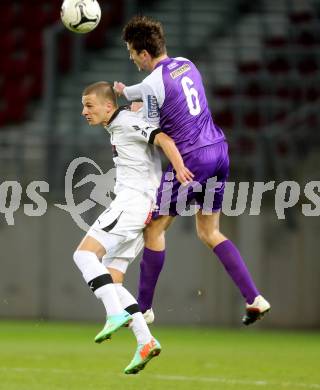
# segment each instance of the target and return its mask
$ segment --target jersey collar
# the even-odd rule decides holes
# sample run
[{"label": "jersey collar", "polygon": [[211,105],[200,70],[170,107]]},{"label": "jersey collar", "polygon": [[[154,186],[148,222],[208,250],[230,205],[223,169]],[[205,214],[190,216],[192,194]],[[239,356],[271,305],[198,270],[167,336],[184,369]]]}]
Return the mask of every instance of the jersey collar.
[{"label": "jersey collar", "polygon": [[128,111],[130,110],[130,106],[128,105],[123,105],[125,106],[121,106],[114,112],[106,125],[107,126],[108,126],[113,122],[120,112],[124,110],[128,110]]},{"label": "jersey collar", "polygon": [[172,58],[168,57],[160,61],[155,65],[154,69],[155,69],[160,66],[168,63],[172,61]]}]

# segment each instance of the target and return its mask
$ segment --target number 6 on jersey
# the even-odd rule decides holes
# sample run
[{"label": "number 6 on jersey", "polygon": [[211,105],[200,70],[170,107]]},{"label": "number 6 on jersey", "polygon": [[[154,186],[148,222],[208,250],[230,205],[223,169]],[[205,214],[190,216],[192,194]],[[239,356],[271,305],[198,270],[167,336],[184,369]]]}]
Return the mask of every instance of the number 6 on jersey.
[{"label": "number 6 on jersey", "polygon": [[200,104],[198,96],[198,91],[194,88],[192,86],[194,83],[189,77],[185,76],[181,79],[181,82],[183,89],[187,102],[189,111],[191,115],[195,116],[199,114],[201,110]]}]

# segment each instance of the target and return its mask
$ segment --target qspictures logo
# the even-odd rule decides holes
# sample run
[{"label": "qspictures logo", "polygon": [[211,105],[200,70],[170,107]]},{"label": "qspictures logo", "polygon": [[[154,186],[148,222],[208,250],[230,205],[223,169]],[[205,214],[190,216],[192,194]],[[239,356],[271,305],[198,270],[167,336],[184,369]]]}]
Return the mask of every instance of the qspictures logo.
[{"label": "qspictures logo", "polygon": [[[116,169],[112,168],[108,172],[104,173],[98,165],[91,159],[85,157],[81,157],[73,160],[70,164],[65,175],[65,204],[55,204],[55,206],[68,212],[78,227],[87,232],[90,226],[85,221],[82,215],[86,212],[93,208],[98,204],[107,208],[110,206],[112,199],[111,195],[115,186],[116,174]],[[79,204],[75,204],[74,191],[78,188],[90,182],[94,183],[94,186],[89,196],[89,199],[86,199]],[[92,165],[98,173],[96,174],[89,174],[82,179],[77,184],[73,184],[76,171],[83,164]]]},{"label": "qspictures logo", "polygon": [[[64,187],[65,203],[61,204],[55,202],[54,207],[60,208],[68,213],[78,227],[85,231],[89,229],[90,225],[83,219],[83,214],[98,205],[108,208],[111,204],[113,191],[115,185],[116,171],[115,167],[104,173],[101,169],[93,160],[85,157],[80,157],[73,160],[69,165],[66,172]],[[49,193],[49,184],[44,181],[32,181],[26,188],[26,196],[29,200],[26,204],[22,204],[22,198],[23,190],[21,184],[16,181],[5,181],[0,186],[0,214],[3,214],[7,224],[11,226],[15,225],[15,214],[21,206],[25,215],[32,217],[41,217],[46,213],[48,205],[46,199],[42,194]],[[89,183],[93,183],[93,187],[87,198],[81,202],[77,204],[75,200],[75,194],[79,188]],[[75,178],[78,177],[77,170],[85,166],[95,168],[96,174],[90,173],[75,184]]]},{"label": "qspictures logo", "polygon": [[[286,218],[286,211],[294,206],[299,205],[301,213],[305,216],[320,217],[320,181],[311,181],[302,186],[295,181],[284,181],[277,183],[273,181],[267,182],[226,182],[224,190],[224,195],[221,212],[228,216],[238,216],[246,212],[253,216],[260,215],[264,196],[268,193],[273,197],[274,210],[277,218],[282,220]],[[65,203],[61,204],[55,202],[54,206],[68,213],[78,227],[85,231],[91,226],[85,221],[84,214],[98,205],[108,208],[114,196],[114,188],[116,180],[116,169],[113,168],[104,173],[97,163],[87,157],[80,157],[73,160],[69,165],[65,174]],[[22,207],[25,215],[32,217],[42,217],[47,211],[48,205],[44,195],[50,191],[49,184],[45,181],[32,181],[27,185],[24,197],[22,185],[17,181],[5,181],[0,184],[0,215],[3,215],[7,225],[11,226],[15,225],[15,213]],[[187,197],[190,192],[199,192],[204,191],[204,199],[203,210],[207,215],[211,213],[216,191],[220,189],[223,184],[218,182],[214,176],[203,185],[195,181],[179,188],[176,205],[177,215],[186,216],[191,216],[197,213],[200,207],[198,204],[187,205]],[[161,215],[168,215],[174,177],[172,172],[167,172],[164,179],[164,186],[165,190],[159,202],[157,213]],[[76,203],[75,192],[88,183],[92,183],[90,192],[83,201]],[[75,184],[75,180],[79,175],[78,169],[85,167],[93,168],[96,173],[89,173]],[[27,199],[24,203],[21,199]]]}]

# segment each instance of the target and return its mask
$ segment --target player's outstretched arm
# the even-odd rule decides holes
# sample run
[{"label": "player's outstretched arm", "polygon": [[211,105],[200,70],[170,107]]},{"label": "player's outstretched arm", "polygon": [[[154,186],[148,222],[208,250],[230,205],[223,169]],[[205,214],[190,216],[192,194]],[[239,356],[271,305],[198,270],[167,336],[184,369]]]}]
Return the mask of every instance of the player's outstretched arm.
[{"label": "player's outstretched arm", "polygon": [[115,93],[119,96],[123,95],[123,91],[126,86],[124,83],[116,81],[114,81],[114,83],[113,88]]},{"label": "player's outstretched arm", "polygon": [[142,98],[142,84],[136,84],[128,87],[123,83],[122,82],[114,81],[114,83],[113,88],[115,93],[119,96],[123,95],[126,99],[130,101],[143,99]]},{"label": "player's outstretched arm", "polygon": [[176,172],[176,177],[179,182],[184,185],[188,183],[193,181],[194,176],[192,172],[186,167],[185,168],[184,162],[181,155],[174,142],[171,138],[164,133],[160,132],[156,136],[154,140],[154,144],[162,148],[163,151],[173,166]]}]

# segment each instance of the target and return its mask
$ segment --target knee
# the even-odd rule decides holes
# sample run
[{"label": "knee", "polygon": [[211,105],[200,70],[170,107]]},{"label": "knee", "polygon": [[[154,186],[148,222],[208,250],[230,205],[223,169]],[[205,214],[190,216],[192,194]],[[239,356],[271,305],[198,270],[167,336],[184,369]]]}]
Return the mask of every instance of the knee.
[{"label": "knee", "polygon": [[110,274],[112,278],[114,284],[115,283],[122,284],[124,281],[124,274],[120,271],[110,267],[107,267],[108,271]]},{"label": "knee", "polygon": [[158,226],[150,224],[150,226],[148,225],[144,230],[144,236],[145,244],[147,244],[150,242],[158,241],[159,239],[163,239],[165,235],[165,230],[160,226]]},{"label": "knee", "polygon": [[197,232],[199,239],[206,245],[211,248],[212,248],[215,246],[220,234],[220,233],[219,229],[214,229],[210,230],[206,229],[198,229]]}]

